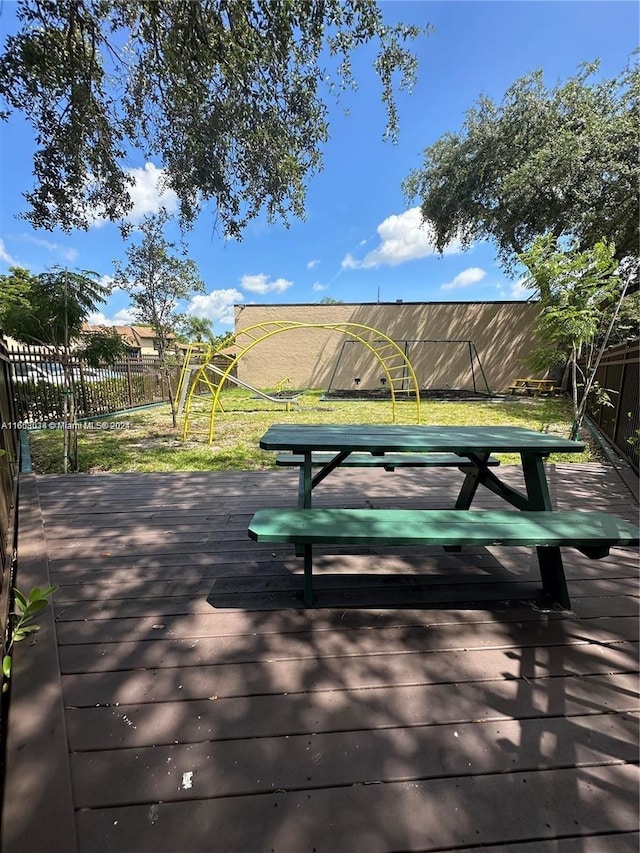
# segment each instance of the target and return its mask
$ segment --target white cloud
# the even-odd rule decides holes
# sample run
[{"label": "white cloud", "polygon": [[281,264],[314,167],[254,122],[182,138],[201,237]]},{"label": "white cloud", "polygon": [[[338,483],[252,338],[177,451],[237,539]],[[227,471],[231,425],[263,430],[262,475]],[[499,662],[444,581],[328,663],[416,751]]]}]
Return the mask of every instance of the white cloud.
[{"label": "white cloud", "polygon": [[534,294],[533,289],[527,286],[528,276],[522,276],[515,282],[509,283],[508,285],[498,284],[496,288],[501,296],[508,299],[519,300],[524,300],[531,299]]},{"label": "white cloud", "polygon": [[[147,214],[156,214],[163,206],[170,214],[178,210],[178,198],[175,192],[165,186],[164,170],[149,162],[144,167],[128,169],[127,173],[134,179],[134,184],[127,189],[133,203],[133,207],[125,217],[125,221],[135,224],[139,223]],[[96,212],[91,224],[96,227],[102,226],[107,220]]]},{"label": "white cloud", "polygon": [[178,198],[174,191],[164,186],[164,169],[158,169],[154,164],[149,162],[142,168],[128,170],[134,178],[135,183],[129,190],[134,206],[127,218],[131,221],[140,221],[147,213],[157,213],[161,207],[165,207],[170,213],[176,211],[178,207]]},{"label": "white cloud", "polygon": [[321,262],[317,259],[313,259],[309,261],[308,261],[306,265],[306,269],[310,270],[314,269]]},{"label": "white cloud", "polygon": [[138,322],[135,318],[131,309],[125,308],[116,312],[112,318],[108,318],[103,312],[94,312],[88,315],[87,322],[92,325],[112,326],[117,325],[121,326],[135,324]]},{"label": "white cloud", "polygon": [[516,299],[527,299],[532,296],[532,292],[531,288],[527,287],[525,283],[529,280],[527,276],[523,276],[516,281],[511,287],[510,294],[511,298]]},{"label": "white cloud", "polygon": [[0,238],[0,262],[3,262],[11,266],[19,266],[19,263],[6,251],[4,241]]},{"label": "white cloud", "polygon": [[27,233],[23,233],[18,238],[22,240],[45,249],[66,261],[73,262],[77,259],[79,253],[75,248],[62,246],[58,243],[41,238],[35,236]]},{"label": "white cloud", "polygon": [[264,274],[258,274],[254,275],[245,275],[241,277],[240,285],[243,289],[252,292],[261,294],[274,293],[282,293],[294,284],[292,281],[282,278],[271,281],[268,280],[268,276]]},{"label": "white cloud", "polygon": [[323,291],[328,289],[328,285],[324,285],[319,282],[315,282],[312,287],[313,290],[317,292]]},{"label": "white cloud", "polygon": [[225,324],[234,325],[234,314],[233,307],[235,303],[243,301],[243,294],[234,288],[228,288],[213,291],[205,295],[199,294],[193,297],[187,308],[187,313],[193,316],[202,317]]},{"label": "white cloud", "polygon": [[[346,255],[341,264],[343,269],[373,268],[383,265],[395,266],[404,262],[429,256],[436,253],[434,242],[435,238],[433,226],[429,223],[423,221],[420,207],[414,207],[401,214],[394,214],[386,219],[376,228],[381,241],[378,247],[366,254],[364,258],[359,260],[350,254]],[[459,240],[453,240],[444,249],[443,254],[454,254],[462,251],[462,246]]]},{"label": "white cloud", "polygon": [[457,274],[452,281],[446,283],[441,286],[440,290],[455,290],[464,288],[474,285],[486,277],[486,271],[477,267],[470,267]]}]

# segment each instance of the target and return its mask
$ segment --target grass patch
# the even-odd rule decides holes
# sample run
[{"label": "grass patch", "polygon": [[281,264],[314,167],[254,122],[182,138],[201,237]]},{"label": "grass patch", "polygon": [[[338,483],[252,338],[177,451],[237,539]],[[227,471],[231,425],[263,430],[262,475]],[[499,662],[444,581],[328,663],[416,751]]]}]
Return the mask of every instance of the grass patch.
[{"label": "grass patch", "polygon": [[[322,391],[307,392],[288,410],[268,401],[254,398],[244,389],[231,389],[220,395],[224,411],[216,414],[213,444],[207,442],[211,399],[198,400],[193,407],[188,438],[182,442],[182,417],[176,430],[172,427],[169,407],[165,405],[94,422],[107,425],[102,429],[80,429],[78,434],[79,470],[88,473],[107,472],[197,471],[246,470],[274,467],[275,454],[259,450],[258,441],[270,425],[276,423],[391,423],[391,404],[387,401],[320,401]],[[513,398],[490,401],[422,401],[421,420],[424,424],[445,425],[497,425],[525,427],[568,437],[572,419],[570,402],[563,398]],[[40,474],[62,473],[62,430],[31,432],[30,441],[33,469]],[[595,450],[588,445],[582,454],[553,454],[553,462],[597,462]],[[396,403],[397,423],[415,423],[415,403]],[[505,465],[520,462],[517,454],[497,454]],[[127,429],[112,429],[115,423],[128,423]]]}]

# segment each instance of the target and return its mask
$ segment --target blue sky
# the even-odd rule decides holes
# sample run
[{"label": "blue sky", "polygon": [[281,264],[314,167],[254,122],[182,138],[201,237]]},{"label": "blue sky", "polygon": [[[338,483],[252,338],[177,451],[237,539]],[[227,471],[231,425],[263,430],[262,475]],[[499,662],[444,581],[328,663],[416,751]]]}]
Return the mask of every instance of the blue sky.
[{"label": "blue sky", "polygon": [[[249,225],[241,242],[225,240],[214,230],[212,210],[205,211],[186,237],[189,256],[196,262],[207,291],[182,309],[212,319],[217,334],[232,329],[234,302],[283,304],[282,317],[286,320],[286,304],[318,302],[326,296],[345,302],[406,301],[463,301],[521,299],[529,296],[516,279],[508,279],[495,261],[495,246],[485,241],[463,252],[453,244],[442,257],[434,254],[416,206],[404,198],[401,185],[410,171],[420,165],[422,151],[447,131],[460,131],[466,110],[483,94],[499,101],[516,78],[542,67],[547,85],[553,85],[575,74],[580,63],[601,59],[600,75],[610,77],[623,70],[638,42],[639,14],[636,0],[532,0],[417,2],[386,0],[381,4],[386,19],[434,26],[434,31],[416,44],[420,65],[413,94],[398,94],[400,131],[397,145],[382,141],[386,118],[372,61],[376,52],[368,46],[359,50],[353,62],[359,89],[330,104],[330,140],[324,149],[324,169],[309,184],[306,221],[269,225],[262,217]],[[37,231],[16,216],[27,208],[22,193],[32,188],[33,133],[22,117],[14,116],[0,127],[0,275],[12,265],[21,265],[36,273],[55,265],[94,270],[107,279],[114,273],[114,259],[124,260],[126,246],[115,223],[98,223],[86,232]],[[163,164],[133,156],[128,166],[136,177],[134,219],[175,201],[168,195],[160,198],[155,184]],[[126,323],[131,320],[126,294],[116,291],[94,321]],[[16,29],[15,2],[1,2],[0,29],[2,37]]]}]

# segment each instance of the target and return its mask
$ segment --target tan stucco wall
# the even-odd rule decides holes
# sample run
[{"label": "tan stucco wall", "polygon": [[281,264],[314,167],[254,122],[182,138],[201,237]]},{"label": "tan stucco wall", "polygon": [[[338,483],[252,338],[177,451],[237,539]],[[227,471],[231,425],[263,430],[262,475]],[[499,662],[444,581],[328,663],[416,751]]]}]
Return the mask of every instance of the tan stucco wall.
[{"label": "tan stucco wall", "polygon": [[[396,341],[453,340],[473,341],[490,391],[503,391],[516,376],[531,375],[524,364],[524,358],[536,345],[533,325],[539,313],[538,304],[529,302],[449,303],[298,304],[294,305],[236,305],[235,310],[236,334],[253,325],[285,321],[308,323],[358,323],[378,330]],[[330,384],[333,389],[356,388],[353,380],[357,375],[361,380],[359,388],[380,388],[380,369],[374,357],[359,343],[344,343],[350,339],[344,334],[324,329],[286,330],[255,345],[238,361],[238,377],[257,388],[271,388],[288,376],[291,388],[326,389]],[[412,343],[408,345],[408,354],[422,388],[449,388],[469,390],[474,386],[469,344]],[[473,365],[477,390],[487,390],[475,359]],[[238,336],[238,348],[250,342]],[[265,333],[274,327],[267,325]]]}]

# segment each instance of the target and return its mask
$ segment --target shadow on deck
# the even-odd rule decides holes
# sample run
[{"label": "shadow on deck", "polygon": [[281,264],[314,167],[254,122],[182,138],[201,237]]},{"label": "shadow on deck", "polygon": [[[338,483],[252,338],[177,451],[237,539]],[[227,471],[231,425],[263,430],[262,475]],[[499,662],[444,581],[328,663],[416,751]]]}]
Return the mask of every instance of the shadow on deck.
[{"label": "shadow on deck", "polygon": [[[543,612],[536,604],[540,581],[530,548],[475,548],[456,555],[437,548],[354,549],[348,554],[319,549],[314,563],[319,606],[309,611],[300,606],[301,564],[289,546],[265,546],[247,539],[247,525],[257,507],[295,504],[297,479],[292,471],[25,477],[21,486],[20,588],[50,580],[60,586],[34,647],[19,648],[14,667],[2,850],[35,853],[214,853],[439,851],[480,849],[505,853],[596,853],[638,850],[638,664],[637,551],[619,548],[599,562],[568,549],[563,552],[574,612]],[[337,471],[316,491],[315,505],[451,506],[459,485],[459,473],[446,469],[428,472]],[[557,508],[602,509],[636,520],[638,505],[607,466],[565,464],[548,469],[553,498]],[[484,492],[477,505],[496,506],[496,497]],[[519,486],[516,467],[507,474]]]}]

